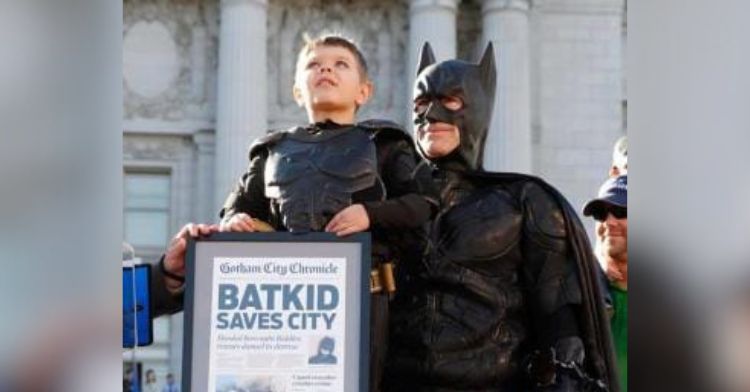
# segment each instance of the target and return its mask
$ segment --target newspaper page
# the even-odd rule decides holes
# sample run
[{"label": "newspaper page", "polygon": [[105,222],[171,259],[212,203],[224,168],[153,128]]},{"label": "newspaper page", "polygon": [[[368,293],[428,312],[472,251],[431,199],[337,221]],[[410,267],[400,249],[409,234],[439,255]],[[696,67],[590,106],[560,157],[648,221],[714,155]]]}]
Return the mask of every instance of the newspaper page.
[{"label": "newspaper page", "polygon": [[214,260],[210,339],[211,347],[209,362],[209,392],[249,391],[276,392],[329,391],[343,391],[344,379],[346,306],[345,302],[346,258],[294,257],[240,257],[231,258],[221,257]]}]

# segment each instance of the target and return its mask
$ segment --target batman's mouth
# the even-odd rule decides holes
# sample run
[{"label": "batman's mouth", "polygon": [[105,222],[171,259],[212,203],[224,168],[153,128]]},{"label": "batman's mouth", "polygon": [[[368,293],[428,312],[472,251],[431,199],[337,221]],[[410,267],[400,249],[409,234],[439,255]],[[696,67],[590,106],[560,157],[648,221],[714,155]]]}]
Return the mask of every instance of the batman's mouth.
[{"label": "batman's mouth", "polygon": [[447,132],[454,132],[455,126],[447,123],[439,122],[434,123],[430,123],[427,125],[420,128],[422,132],[431,134]]}]

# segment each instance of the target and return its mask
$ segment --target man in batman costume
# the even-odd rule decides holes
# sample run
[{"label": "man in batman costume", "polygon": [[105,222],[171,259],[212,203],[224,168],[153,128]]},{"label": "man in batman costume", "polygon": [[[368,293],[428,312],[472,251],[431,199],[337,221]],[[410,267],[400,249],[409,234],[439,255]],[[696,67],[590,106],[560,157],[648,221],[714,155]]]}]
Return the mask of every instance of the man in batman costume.
[{"label": "man in batman costume", "polygon": [[439,210],[430,227],[422,254],[399,265],[399,290],[391,306],[390,340],[384,385],[386,391],[618,391],[617,376],[607,318],[604,309],[597,268],[586,234],[574,210],[559,192],[539,178],[521,174],[485,172],[482,167],[483,152],[494,100],[496,80],[493,50],[490,43],[479,64],[453,60],[436,63],[428,43],[422,49],[414,92],[414,124],[418,150],[432,170],[433,185],[440,201]]}]

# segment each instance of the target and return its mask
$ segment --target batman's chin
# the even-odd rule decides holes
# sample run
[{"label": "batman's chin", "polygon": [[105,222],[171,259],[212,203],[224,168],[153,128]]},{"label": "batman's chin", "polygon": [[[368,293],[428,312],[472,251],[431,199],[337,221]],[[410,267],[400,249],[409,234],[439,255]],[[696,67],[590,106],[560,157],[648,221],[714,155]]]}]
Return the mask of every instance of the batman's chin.
[{"label": "batman's chin", "polygon": [[427,158],[432,159],[442,158],[448,155],[458,147],[458,142],[450,139],[443,134],[439,133],[425,133],[424,135],[420,136],[419,143],[422,150]]}]

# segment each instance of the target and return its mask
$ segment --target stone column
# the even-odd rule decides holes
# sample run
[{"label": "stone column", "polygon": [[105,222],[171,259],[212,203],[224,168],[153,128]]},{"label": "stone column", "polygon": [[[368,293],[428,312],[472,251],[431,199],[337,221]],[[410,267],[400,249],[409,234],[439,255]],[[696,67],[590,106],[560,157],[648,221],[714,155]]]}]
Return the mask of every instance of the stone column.
[{"label": "stone column", "polygon": [[214,133],[208,130],[201,130],[193,135],[193,141],[196,147],[196,154],[192,194],[194,195],[192,217],[197,222],[204,222],[208,223],[217,221],[219,208],[213,201],[215,191],[207,185],[214,183],[213,178],[214,177],[215,147]]},{"label": "stone column", "polygon": [[530,172],[532,159],[530,75],[529,0],[482,0],[482,23],[483,37],[481,51],[490,39],[494,44],[498,76],[497,90],[492,123],[489,132],[484,158],[484,166],[487,170],[502,171]]},{"label": "stone column", "polygon": [[456,20],[459,0],[410,0],[409,5],[409,43],[407,65],[407,79],[408,83],[405,87],[405,93],[407,97],[407,120],[411,122],[411,108],[413,85],[420,49],[425,41],[429,41],[432,47],[437,61],[455,58],[456,54],[457,37]]},{"label": "stone column", "polygon": [[267,131],[266,72],[266,22],[267,0],[221,0],[221,6],[217,101],[216,161],[214,181],[215,187],[212,205],[218,210],[239,176],[246,169],[248,162],[247,157],[248,147],[252,141]]}]

